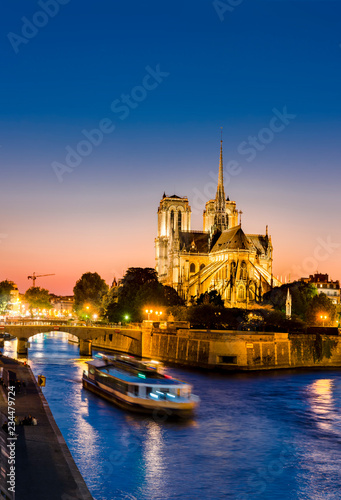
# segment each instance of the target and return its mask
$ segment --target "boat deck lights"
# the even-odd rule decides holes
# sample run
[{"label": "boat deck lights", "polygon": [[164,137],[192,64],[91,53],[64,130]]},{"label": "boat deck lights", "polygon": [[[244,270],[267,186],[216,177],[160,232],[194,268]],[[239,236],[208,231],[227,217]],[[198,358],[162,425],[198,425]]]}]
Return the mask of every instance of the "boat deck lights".
[{"label": "boat deck lights", "polygon": [[150,393],[149,395],[154,398],[157,399],[158,399],[158,395],[153,393]]}]

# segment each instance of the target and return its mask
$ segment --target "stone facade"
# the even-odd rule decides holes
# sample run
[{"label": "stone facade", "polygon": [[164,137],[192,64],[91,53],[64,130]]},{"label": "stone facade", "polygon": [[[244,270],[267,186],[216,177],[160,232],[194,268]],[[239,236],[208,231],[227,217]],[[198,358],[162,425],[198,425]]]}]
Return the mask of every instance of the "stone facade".
[{"label": "stone facade", "polygon": [[161,283],[174,287],[187,303],[201,294],[216,289],[222,297],[226,307],[245,307],[261,301],[262,295],[272,287],[282,285],[272,274],[272,262],[273,246],[267,230],[265,234],[245,234],[238,219],[236,203],[225,196],[223,181],[223,161],[221,140],[218,183],[215,199],[207,201],[203,215],[203,231],[191,231],[191,210],[187,197],[171,196],[163,195],[158,211],[158,234],[155,241],[156,253],[156,269]]}]

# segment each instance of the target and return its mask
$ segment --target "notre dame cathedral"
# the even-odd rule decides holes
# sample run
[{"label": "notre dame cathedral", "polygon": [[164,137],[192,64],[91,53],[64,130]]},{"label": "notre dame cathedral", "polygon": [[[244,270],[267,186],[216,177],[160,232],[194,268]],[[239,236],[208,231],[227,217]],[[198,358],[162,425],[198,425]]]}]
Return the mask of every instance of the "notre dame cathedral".
[{"label": "notre dame cathedral", "polygon": [[273,247],[267,229],[265,235],[255,234],[245,234],[238,219],[238,213],[235,202],[225,197],[223,181],[223,157],[221,140],[218,183],[215,199],[207,201],[203,215],[203,231],[191,231],[191,210],[187,197],[171,196],[164,194],[158,209],[158,233],[155,241],[156,251],[156,268],[161,284],[173,286],[182,298],[188,303],[203,293],[215,290],[220,294],[226,307],[249,307],[261,301],[262,295],[272,287],[282,284],[272,275],[272,257]]}]

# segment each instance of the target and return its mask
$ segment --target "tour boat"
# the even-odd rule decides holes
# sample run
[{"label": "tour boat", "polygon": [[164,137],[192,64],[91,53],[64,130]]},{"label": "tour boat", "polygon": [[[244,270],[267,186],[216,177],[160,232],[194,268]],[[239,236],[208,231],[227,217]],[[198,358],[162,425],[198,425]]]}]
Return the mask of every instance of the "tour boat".
[{"label": "tour boat", "polygon": [[115,356],[102,355],[100,359],[95,359],[87,362],[87,371],[83,371],[83,387],[126,409],[144,413],[152,413],[155,417],[163,418],[169,416],[184,416],[191,415],[200,402],[200,398],[191,393],[191,385],[163,374],[161,369],[162,365],[156,361],[150,360],[139,360],[130,356],[119,355]]}]

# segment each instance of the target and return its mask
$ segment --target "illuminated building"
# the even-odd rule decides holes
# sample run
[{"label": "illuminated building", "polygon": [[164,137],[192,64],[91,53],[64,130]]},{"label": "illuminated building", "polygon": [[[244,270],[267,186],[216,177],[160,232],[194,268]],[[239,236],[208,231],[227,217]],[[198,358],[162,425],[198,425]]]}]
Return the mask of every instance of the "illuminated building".
[{"label": "illuminated building", "polygon": [[340,284],[338,280],[337,281],[329,280],[328,274],[315,273],[317,274],[311,275],[310,274],[309,278],[302,278],[302,281],[313,284],[316,287],[319,294],[324,293],[331,300],[333,304],[338,305],[340,304]]},{"label": "illuminated building", "polygon": [[163,195],[158,210],[158,233],[155,241],[156,253],[156,269],[161,283],[174,287],[187,303],[201,294],[216,289],[228,307],[244,307],[261,300],[262,295],[273,286],[282,285],[272,274],[272,242],[267,230],[265,234],[245,234],[239,220],[235,202],[225,197],[223,178],[223,159],[221,142],[218,183],[215,199],[207,201],[203,215],[203,231],[191,231],[191,210],[187,197],[171,196]]}]

